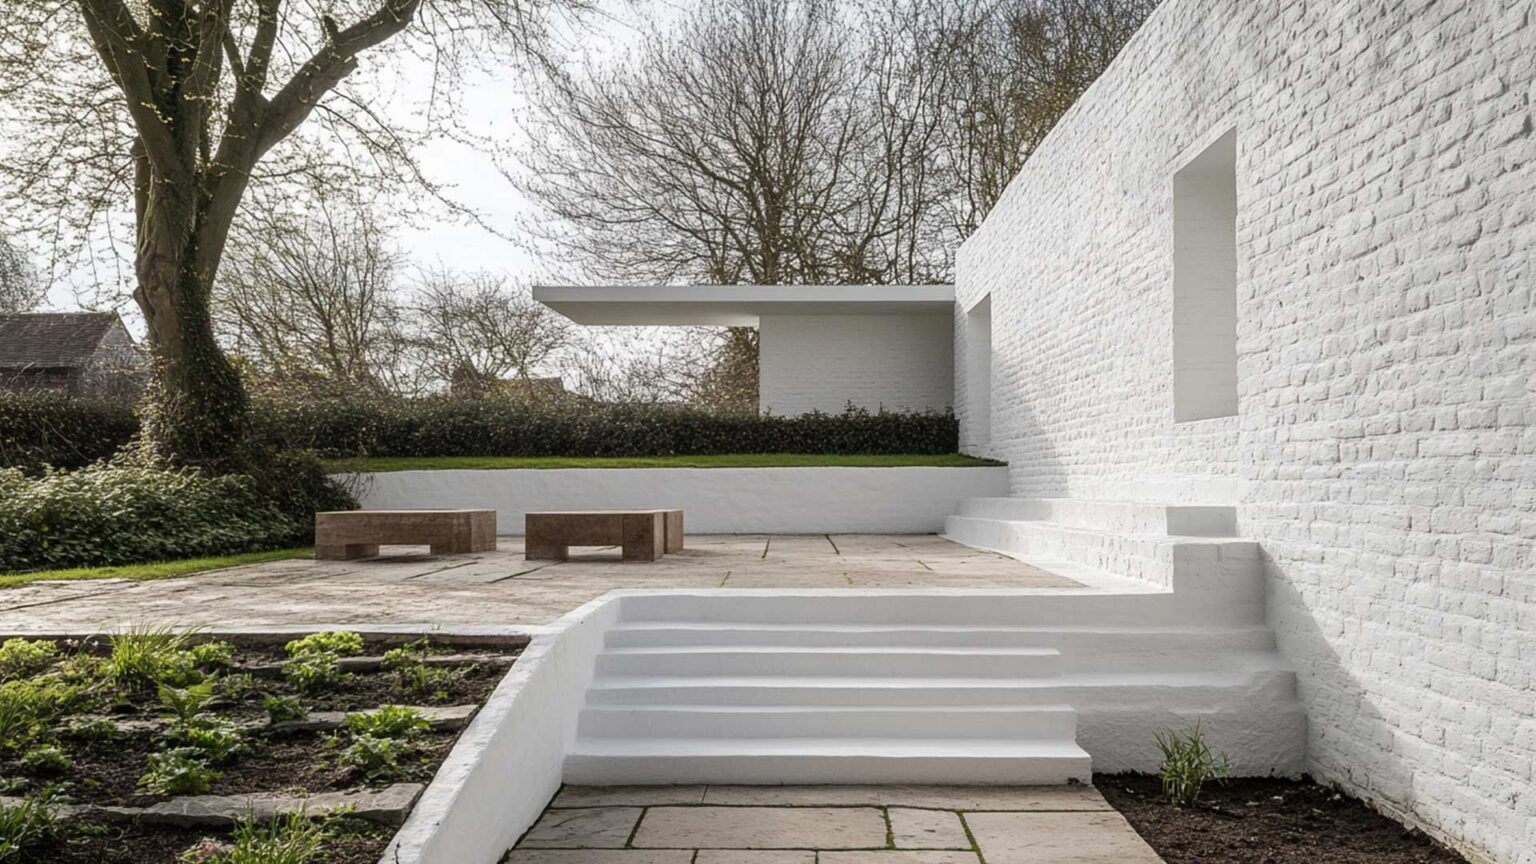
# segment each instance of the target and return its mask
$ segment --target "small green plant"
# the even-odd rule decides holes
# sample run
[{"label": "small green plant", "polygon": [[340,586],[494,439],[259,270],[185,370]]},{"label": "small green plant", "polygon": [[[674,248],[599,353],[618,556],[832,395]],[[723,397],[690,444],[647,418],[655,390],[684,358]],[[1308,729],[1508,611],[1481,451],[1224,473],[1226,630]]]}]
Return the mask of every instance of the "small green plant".
[{"label": "small green plant", "polygon": [[207,840],[182,855],[182,864],[311,864],[319,861],[324,842],[328,835],[328,820],[314,821],[302,812],[282,815],[264,824],[252,819],[242,819],[236,825],[231,843],[224,844]]},{"label": "small green plant", "polygon": [[149,770],[139,779],[139,787],[148,794],[191,795],[206,794],[212,783],[222,775],[209,766],[200,750],[182,746],[148,756]]},{"label": "small green plant", "polygon": [[159,684],[157,694],[161,704],[180,725],[187,725],[192,723],[201,715],[216,696],[217,682],[211,679],[195,684],[190,684],[183,688],[174,687],[164,683]]},{"label": "small green plant", "polygon": [[208,669],[223,669],[232,666],[235,649],[233,645],[227,642],[219,640],[211,640],[194,644],[190,649],[190,653],[198,666]]},{"label": "small green plant", "polygon": [[308,711],[303,702],[298,697],[275,695],[266,695],[263,702],[268,715],[269,722],[274,724],[288,721],[301,720],[308,716]]},{"label": "small green plant", "polygon": [[1181,734],[1173,730],[1156,736],[1157,746],[1163,756],[1158,767],[1161,776],[1164,795],[1172,803],[1185,806],[1197,804],[1203,785],[1212,780],[1220,781],[1229,775],[1230,763],[1226,754],[1214,755],[1203,738],[1201,724],[1198,720],[1189,732]]},{"label": "small green plant", "polygon": [[345,726],[348,733],[355,737],[368,736],[405,740],[419,736],[430,728],[429,722],[418,712],[408,707],[388,705],[371,712],[350,714],[346,717]]},{"label": "small green plant", "polygon": [[314,653],[297,656],[283,664],[282,671],[287,680],[302,692],[313,693],[333,688],[346,677],[340,670],[337,655],[330,653]]},{"label": "small green plant", "polygon": [[235,673],[222,676],[219,680],[219,692],[224,698],[234,702],[241,702],[258,694],[260,689],[254,676],[249,673]]},{"label": "small green plant", "polygon": [[31,748],[20,759],[20,767],[28,774],[34,776],[54,776],[64,773],[73,767],[73,762],[59,747],[52,745],[42,745]]},{"label": "small green plant", "polygon": [[0,645],[0,682],[15,680],[32,676],[46,669],[54,661],[58,650],[54,642],[43,640],[29,640],[22,638],[13,638]]},{"label": "small green plant", "polygon": [[329,631],[312,634],[286,644],[285,649],[291,657],[297,657],[315,654],[330,654],[338,656],[354,656],[362,653],[364,645],[361,635],[351,631]]},{"label": "small green plant", "polygon": [[[400,777],[405,770],[400,761],[408,754],[410,748],[406,740],[395,738],[384,738],[366,734],[352,736],[350,740],[341,750],[337,758],[338,764],[361,774],[366,781],[372,783],[389,781]],[[339,743],[342,739],[333,737],[332,742]]]},{"label": "small green plant", "polygon": [[193,633],[179,631],[169,626],[139,625],[110,636],[111,654],[107,662],[107,673],[115,685],[129,691],[140,691],[156,688],[159,684],[184,685],[200,679],[192,654],[186,649]]},{"label": "small green plant", "polygon": [[226,764],[247,751],[244,735],[236,725],[227,720],[207,720],[177,731],[173,736],[186,747],[198,751],[209,764],[216,765]]},{"label": "small green plant", "polygon": [[119,736],[118,726],[109,718],[97,715],[86,715],[69,718],[64,727],[63,732],[65,737],[95,746],[111,742]]},{"label": "small green plant", "polygon": [[0,801],[0,864],[6,864],[28,860],[33,853],[53,841],[60,832],[59,820],[50,807],[49,795],[45,794],[29,796],[17,803],[8,804]]},{"label": "small green plant", "polygon": [[60,683],[53,676],[42,679],[21,679],[0,684],[0,748],[22,749],[46,732],[59,714],[75,699],[76,689]]}]

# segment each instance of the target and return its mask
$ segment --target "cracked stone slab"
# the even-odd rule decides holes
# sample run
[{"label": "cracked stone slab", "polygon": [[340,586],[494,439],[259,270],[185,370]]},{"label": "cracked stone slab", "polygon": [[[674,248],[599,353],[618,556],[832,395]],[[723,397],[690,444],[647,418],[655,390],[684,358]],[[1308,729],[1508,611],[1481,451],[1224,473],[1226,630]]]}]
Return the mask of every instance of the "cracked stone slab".
[{"label": "cracked stone slab", "polygon": [[957,813],[949,811],[902,808],[891,807],[888,812],[894,844],[897,849],[918,850],[967,850],[973,848]]},{"label": "cracked stone slab", "polygon": [[620,849],[626,845],[643,810],[638,807],[603,807],[546,811],[518,844],[518,849]]},{"label": "cracked stone slab", "polygon": [[[344,726],[349,715],[377,713],[378,709],[368,709],[361,711],[343,712],[335,711],[310,713],[305,718],[261,725],[275,733],[284,733],[333,730]],[[465,727],[478,709],[478,705],[462,705],[458,706],[407,706],[425,718],[433,731],[455,731]]]}]

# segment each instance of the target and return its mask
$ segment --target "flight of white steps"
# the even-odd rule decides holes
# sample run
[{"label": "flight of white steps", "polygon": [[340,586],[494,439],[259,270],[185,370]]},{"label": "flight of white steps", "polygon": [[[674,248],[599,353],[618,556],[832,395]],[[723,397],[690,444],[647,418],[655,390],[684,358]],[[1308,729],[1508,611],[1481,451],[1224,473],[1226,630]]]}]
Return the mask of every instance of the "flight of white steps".
[{"label": "flight of white steps", "polygon": [[1169,594],[1106,596],[1071,592],[943,591],[766,591],[648,592],[624,597],[619,619],[608,632],[564,768],[566,782],[597,785],[691,783],[892,783],[1053,784],[1090,780],[1092,769],[1150,768],[1153,734],[1199,716],[1244,747],[1254,770],[1294,773],[1305,726],[1294,700],[1294,677],[1279,665],[1271,633],[1245,611],[1213,614],[1206,606],[1180,604]]}]

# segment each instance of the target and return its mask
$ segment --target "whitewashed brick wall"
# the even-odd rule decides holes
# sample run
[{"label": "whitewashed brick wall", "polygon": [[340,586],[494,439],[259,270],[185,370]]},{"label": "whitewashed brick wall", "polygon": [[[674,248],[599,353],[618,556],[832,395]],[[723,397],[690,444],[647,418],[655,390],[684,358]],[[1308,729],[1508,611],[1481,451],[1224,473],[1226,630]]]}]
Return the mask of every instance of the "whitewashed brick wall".
[{"label": "whitewashed brick wall", "polygon": [[[1536,3],[1523,0],[1167,0],[1119,59],[1059,125],[959,256],[959,308],[991,292],[994,357],[990,452],[1011,461],[1013,494],[1239,504],[1241,531],[1260,542],[1267,562],[1271,613],[1285,653],[1297,666],[1310,719],[1309,764],[1314,772],[1491,862],[1536,864],[1536,296]],[[1172,177],[1177,169],[1231,127],[1238,131],[1238,416],[1174,424],[1171,393]],[[964,313],[956,318],[957,354],[964,356]]]},{"label": "whitewashed brick wall", "polygon": [[953,326],[946,316],[927,314],[860,315],[762,316],[759,326],[760,343],[759,378],[761,410],[779,415],[795,415],[817,410],[827,413],[840,414],[849,403],[870,410],[906,411],[945,410],[951,406],[954,381]]}]

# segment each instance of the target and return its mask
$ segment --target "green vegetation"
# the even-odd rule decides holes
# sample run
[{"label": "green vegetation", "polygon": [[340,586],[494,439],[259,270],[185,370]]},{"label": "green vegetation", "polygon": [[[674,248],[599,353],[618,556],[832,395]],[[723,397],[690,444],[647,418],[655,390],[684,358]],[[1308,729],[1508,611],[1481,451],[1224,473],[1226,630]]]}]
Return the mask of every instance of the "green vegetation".
[{"label": "green vegetation", "polygon": [[13,638],[0,645],[0,682],[29,677],[42,671],[51,664],[57,653],[57,648],[54,643],[42,640],[33,641],[22,638]]},{"label": "green vegetation", "polygon": [[266,695],[263,699],[263,704],[268,716],[269,722],[273,724],[289,721],[301,720],[308,716],[308,710],[301,700],[295,696]]},{"label": "green vegetation", "polygon": [[329,631],[311,634],[300,639],[288,642],[285,646],[285,651],[292,657],[330,653],[339,656],[355,656],[362,653],[364,645],[361,635],[351,631]]},{"label": "green vegetation", "polygon": [[288,643],[285,648],[291,659],[283,664],[283,673],[290,683],[305,693],[313,693],[332,688],[345,678],[338,665],[339,657],[361,654],[364,643],[359,633],[345,631],[316,633]]},{"label": "green vegetation", "polygon": [[180,859],[187,864],[311,864],[318,861],[330,828],[329,819],[317,821],[302,812],[283,815],[265,823],[252,819],[241,820],[236,826],[232,843],[227,846],[209,843],[188,851]]},{"label": "green vegetation", "polygon": [[1156,744],[1162,755],[1158,768],[1161,775],[1164,795],[1172,803],[1185,806],[1197,804],[1202,788],[1208,781],[1225,779],[1231,769],[1227,754],[1214,755],[1203,738],[1201,726],[1198,720],[1190,731],[1182,734],[1173,730],[1156,736]]},{"label": "green vegetation", "polygon": [[332,463],[333,470],[360,472],[385,472],[417,470],[474,469],[697,468],[824,467],[972,467],[1001,465],[1005,463],[954,453],[929,455],[917,454],[748,454],[691,455],[644,457],[492,457],[470,456],[442,457],[377,457]]},{"label": "green vegetation", "polygon": [[370,735],[355,735],[348,739],[338,738],[333,739],[341,749],[337,757],[338,764],[359,774],[367,783],[385,783],[399,778],[405,770],[401,762],[409,753],[410,747],[407,741],[401,739],[383,738]]},{"label": "green vegetation", "polygon": [[145,581],[182,576],[194,573],[261,562],[311,556],[313,547],[301,547],[209,557],[202,557],[118,566],[58,569],[23,573],[0,573],[0,589],[20,586],[39,581],[69,581],[111,579],[123,579]]},{"label": "green vegetation", "polygon": [[57,745],[40,745],[29,750],[23,755],[20,761],[21,768],[27,773],[36,776],[50,776],[60,774],[74,766],[72,761]]},{"label": "green vegetation", "polygon": [[192,747],[171,749],[148,756],[149,769],[139,780],[140,789],[149,794],[186,795],[198,795],[207,793],[213,782],[222,775],[210,767],[202,752]]},{"label": "green vegetation", "polygon": [[50,843],[59,834],[60,826],[46,796],[29,796],[17,804],[0,803],[0,864],[10,864],[28,860],[32,853]]},{"label": "green vegetation", "polygon": [[187,648],[192,641],[193,633],[180,631],[169,625],[136,625],[109,637],[111,652],[106,669],[108,676],[115,685],[129,691],[154,690],[164,685],[178,686],[199,680],[195,659]]},{"label": "green vegetation", "polygon": [[430,727],[429,722],[418,712],[406,706],[386,705],[372,712],[348,714],[345,723],[346,732],[354,736],[369,735],[382,738],[401,739],[413,738],[427,731]]}]

